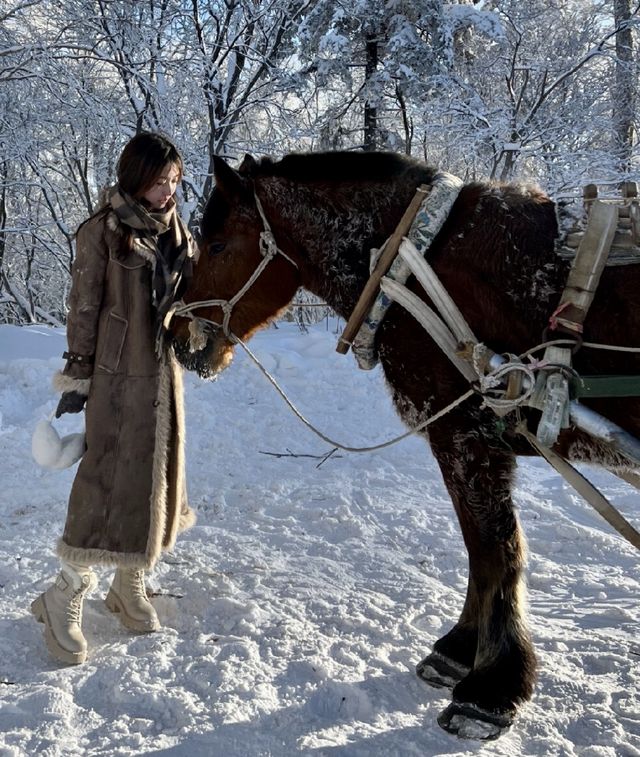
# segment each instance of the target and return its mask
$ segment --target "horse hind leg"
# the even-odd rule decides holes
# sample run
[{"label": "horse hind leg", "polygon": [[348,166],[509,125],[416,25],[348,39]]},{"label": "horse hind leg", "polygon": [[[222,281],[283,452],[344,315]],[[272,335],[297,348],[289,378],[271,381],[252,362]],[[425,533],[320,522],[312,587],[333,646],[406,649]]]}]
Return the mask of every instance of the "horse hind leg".
[{"label": "horse hind leg", "polygon": [[524,541],[513,507],[510,490],[514,459],[510,452],[489,448],[485,441],[472,432],[450,448],[432,443],[448,489],[452,497],[469,555],[469,587],[462,615],[454,629],[436,643],[432,655],[455,661],[454,669],[461,674],[452,691],[453,702],[439,715],[438,722],[443,728],[458,735],[476,738],[495,738],[512,723],[519,705],[531,697],[535,675],[535,656],[524,618]]}]

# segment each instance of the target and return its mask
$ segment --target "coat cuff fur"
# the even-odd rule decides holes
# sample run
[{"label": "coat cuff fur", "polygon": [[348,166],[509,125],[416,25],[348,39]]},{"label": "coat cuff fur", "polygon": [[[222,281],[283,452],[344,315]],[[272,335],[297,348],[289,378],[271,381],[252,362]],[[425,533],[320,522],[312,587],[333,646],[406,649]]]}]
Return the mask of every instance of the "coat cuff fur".
[{"label": "coat cuff fur", "polygon": [[82,379],[78,378],[74,378],[65,374],[61,371],[59,371],[54,374],[52,381],[53,388],[58,392],[62,393],[67,392],[74,391],[84,396],[88,396],[91,384],[91,378]]}]

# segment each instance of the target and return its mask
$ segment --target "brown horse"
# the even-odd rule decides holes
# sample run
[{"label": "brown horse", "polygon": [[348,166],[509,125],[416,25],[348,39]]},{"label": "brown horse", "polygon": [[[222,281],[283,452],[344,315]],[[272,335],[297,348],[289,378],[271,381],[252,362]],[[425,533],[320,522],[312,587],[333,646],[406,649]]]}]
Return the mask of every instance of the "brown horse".
[{"label": "brown horse", "polygon": [[[187,321],[176,318],[173,333],[178,359],[204,376],[215,374],[231,361],[234,335],[245,340],[285,308],[301,285],[326,301],[345,319],[349,316],[369,275],[369,251],[390,236],[419,185],[431,183],[435,169],[394,154],[331,153],[290,155],[278,162],[246,158],[238,172],[216,159],[216,185],[202,219],[201,254],[186,303],[216,298],[233,304],[200,306],[195,314],[227,327],[210,331],[198,349],[189,350]],[[468,552],[469,568],[468,588],[460,618],[418,666],[418,675],[436,685],[453,685],[453,700],[437,720],[448,731],[492,739],[512,723],[518,705],[532,697],[536,662],[524,614],[524,540],[510,495],[516,456],[533,454],[526,440],[515,432],[513,414],[500,419],[475,396],[429,427],[428,439],[453,502]],[[558,228],[554,204],[539,189],[518,185],[475,183],[464,186],[427,257],[478,338],[496,352],[520,354],[539,343],[563,288],[569,266],[554,251]],[[419,324],[398,305],[392,305],[375,338],[378,354],[398,412],[410,427],[441,409],[468,389],[468,385]],[[637,343],[640,336],[640,266],[606,269],[585,327],[589,341],[623,345]],[[575,354],[575,368],[585,374],[640,374],[640,358],[583,348]],[[568,457],[628,467],[629,462],[572,428],[563,431],[556,449]],[[592,407],[632,433],[640,430],[640,404],[636,399],[591,401]],[[259,238],[265,227],[255,199],[259,200],[281,254],[266,259]],[[526,409],[522,415],[534,431],[540,413]],[[410,278],[408,286],[426,300],[419,284]]]}]

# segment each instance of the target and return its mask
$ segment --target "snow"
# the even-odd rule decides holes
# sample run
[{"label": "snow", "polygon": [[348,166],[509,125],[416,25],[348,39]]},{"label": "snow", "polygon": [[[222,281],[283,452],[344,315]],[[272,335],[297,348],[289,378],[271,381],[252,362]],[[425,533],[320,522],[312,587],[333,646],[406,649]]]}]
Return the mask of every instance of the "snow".
[{"label": "snow", "polygon": [[[436,717],[449,701],[448,691],[430,688],[415,676],[414,666],[458,616],[466,584],[466,554],[436,465],[423,440],[412,438],[372,454],[337,453],[320,463],[330,448],[300,424],[244,353],[215,383],[186,375],[189,489],[199,520],[149,577],[163,629],[153,635],[129,635],[103,605],[111,572],[99,571],[99,587],[86,602],[84,629],[90,645],[89,660],[79,667],[61,667],[47,655],[40,626],[29,613],[29,603],[48,586],[58,567],[52,547],[60,533],[75,467],[55,472],[38,467],[31,457],[31,437],[37,422],[49,417],[58,400],[49,384],[65,347],[63,330],[0,325],[0,755],[74,755],[273,756],[550,755],[593,757],[640,756],[640,664],[638,555],[540,460],[520,462],[515,498],[528,539],[531,625],[540,665],[536,694],[508,733],[488,744],[454,738],[437,727]],[[309,420],[343,443],[365,446],[403,433],[379,372],[359,372],[352,358],[335,354],[335,329],[322,323],[305,335],[290,323],[257,334],[251,346]],[[638,528],[637,494],[603,471],[583,469]],[[55,421],[60,435],[83,431],[80,414]]]},{"label": "snow", "polygon": [[505,29],[499,16],[492,10],[484,11],[481,4],[477,4],[476,7],[470,7],[466,5],[454,4],[444,4],[443,9],[444,17],[452,27],[454,31],[461,28],[472,27],[490,39],[495,41],[499,41],[505,39]]}]

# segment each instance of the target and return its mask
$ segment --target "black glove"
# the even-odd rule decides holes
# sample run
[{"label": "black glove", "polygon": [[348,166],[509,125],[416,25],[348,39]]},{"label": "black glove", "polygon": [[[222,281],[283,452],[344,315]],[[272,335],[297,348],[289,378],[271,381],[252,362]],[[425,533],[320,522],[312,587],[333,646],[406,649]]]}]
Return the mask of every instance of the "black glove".
[{"label": "black glove", "polygon": [[78,413],[82,411],[87,400],[87,396],[76,391],[67,391],[62,393],[56,410],[55,417],[58,418],[63,414],[68,413]]}]

